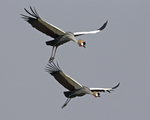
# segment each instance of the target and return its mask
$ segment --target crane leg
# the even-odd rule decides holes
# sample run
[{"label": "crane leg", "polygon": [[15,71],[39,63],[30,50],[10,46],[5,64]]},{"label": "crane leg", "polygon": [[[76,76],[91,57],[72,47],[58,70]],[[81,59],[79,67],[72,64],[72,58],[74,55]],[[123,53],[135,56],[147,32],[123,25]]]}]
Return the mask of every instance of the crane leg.
[{"label": "crane leg", "polygon": [[68,104],[71,99],[72,98],[68,98],[64,104],[61,108],[62,109]]},{"label": "crane leg", "polygon": [[[51,56],[49,60],[49,62],[52,62],[54,60],[56,52],[58,46],[55,47],[55,51],[54,48],[54,47],[53,45]],[[53,54],[54,54],[54,55],[53,56]]]},{"label": "crane leg", "polygon": [[53,57],[53,61],[54,60],[56,52],[58,46],[56,46]]},{"label": "crane leg", "polygon": [[53,46],[50,59],[49,60],[50,63],[53,59],[52,55],[53,56],[54,47],[56,46]]}]

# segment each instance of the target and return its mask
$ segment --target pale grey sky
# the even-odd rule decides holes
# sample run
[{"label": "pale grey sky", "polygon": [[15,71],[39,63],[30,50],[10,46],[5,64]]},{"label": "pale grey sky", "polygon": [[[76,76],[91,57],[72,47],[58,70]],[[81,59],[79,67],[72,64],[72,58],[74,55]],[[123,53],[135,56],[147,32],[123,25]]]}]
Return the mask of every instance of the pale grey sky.
[{"label": "pale grey sky", "polygon": [[[13,0],[13,2],[9,2],[10,0],[0,1],[0,14],[1,18],[0,23],[0,72],[0,119],[3,120],[60,120],[78,120],[82,119],[90,120],[92,119],[97,120],[101,119],[102,120],[148,120],[150,116],[150,107],[149,103],[150,99],[149,91],[150,79],[150,41],[149,37],[150,27],[149,21],[150,21],[150,0],[128,0],[124,1],[116,0],[115,1],[109,0],[78,0],[74,1],[68,0],[43,0],[36,1],[38,0]],[[79,98],[72,99],[68,105],[63,110],[61,107],[66,99],[62,92],[67,90],[64,88],[51,76],[44,70],[50,56],[52,47],[46,46],[45,41],[53,39],[32,28],[28,23],[21,19],[20,13],[25,14],[24,8],[29,9],[29,6],[34,6],[41,18],[65,31],[78,32],[83,31],[94,30],[98,28],[108,19],[108,25],[101,33],[90,35],[81,36],[77,38],[86,41],[86,49],[77,47],[79,46],[72,42],[67,43],[59,47],[55,58],[58,62],[62,70],[81,84],[90,87],[114,87],[119,81],[121,84],[113,93],[101,93],[101,98],[95,99],[93,96],[89,95]]]}]

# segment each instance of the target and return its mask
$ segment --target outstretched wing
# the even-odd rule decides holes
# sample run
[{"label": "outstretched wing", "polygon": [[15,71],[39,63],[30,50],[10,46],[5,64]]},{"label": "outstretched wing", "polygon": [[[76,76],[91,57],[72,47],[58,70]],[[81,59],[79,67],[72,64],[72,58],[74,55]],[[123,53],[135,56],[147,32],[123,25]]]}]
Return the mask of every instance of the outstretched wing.
[{"label": "outstretched wing", "polygon": [[67,89],[69,90],[73,90],[78,89],[82,87],[82,85],[81,85],[76,81],[67,75],[62,72],[58,64],[56,66],[53,61],[52,63],[51,61],[51,64],[50,62],[46,68],[46,71],[52,75],[59,83]]},{"label": "outstretched wing", "polygon": [[106,91],[110,93],[112,91],[114,90],[112,89],[116,89],[120,84],[119,82],[115,87],[111,88],[90,88],[90,89],[93,93],[94,91],[99,92],[105,92]]},{"label": "outstretched wing", "polygon": [[78,36],[88,34],[93,34],[97,33],[101,31],[106,27],[108,20],[103,24],[104,25],[97,30],[85,32],[76,32],[75,31],[74,36]]},{"label": "outstretched wing", "polygon": [[64,35],[65,33],[64,31],[47,22],[41,19],[35,9],[35,8],[33,9],[30,5],[30,10],[33,12],[31,13],[24,8],[24,9],[28,14],[32,16],[33,17],[31,17],[21,14],[23,19],[25,19],[28,23],[32,25],[32,27],[36,28],[36,29],[45,34],[52,37],[53,38],[55,38],[59,36],[60,35]]}]

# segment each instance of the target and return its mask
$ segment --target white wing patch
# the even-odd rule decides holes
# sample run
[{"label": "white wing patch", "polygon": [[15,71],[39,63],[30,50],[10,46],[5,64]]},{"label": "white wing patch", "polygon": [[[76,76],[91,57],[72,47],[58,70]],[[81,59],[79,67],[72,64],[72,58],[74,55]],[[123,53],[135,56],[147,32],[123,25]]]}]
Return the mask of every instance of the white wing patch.
[{"label": "white wing patch", "polygon": [[102,30],[94,30],[94,31],[82,32],[75,32],[74,34],[75,36],[87,34],[94,34],[100,32]]},{"label": "white wing patch", "polygon": [[90,88],[90,90],[95,91],[93,90],[98,91],[102,91],[113,90],[112,88]]},{"label": "white wing patch", "polygon": [[93,31],[83,32],[76,32],[75,31],[74,36],[78,36],[88,34],[93,34],[97,33],[101,31],[106,27],[108,20],[98,29]]},{"label": "white wing patch", "polygon": [[56,34],[60,35],[64,35],[66,33],[64,31],[57,27],[45,21],[40,18],[38,18],[38,21],[42,23],[44,25],[49,29],[55,33]]},{"label": "white wing patch", "polygon": [[119,82],[115,87],[109,88],[90,88],[91,91],[96,91],[103,92],[107,91],[108,92],[112,91],[117,88],[120,84]]},{"label": "white wing patch", "polygon": [[80,84],[72,78],[69,76],[65,74],[65,77],[68,82],[73,86],[76,88],[74,89],[78,89],[82,87],[82,85]]}]

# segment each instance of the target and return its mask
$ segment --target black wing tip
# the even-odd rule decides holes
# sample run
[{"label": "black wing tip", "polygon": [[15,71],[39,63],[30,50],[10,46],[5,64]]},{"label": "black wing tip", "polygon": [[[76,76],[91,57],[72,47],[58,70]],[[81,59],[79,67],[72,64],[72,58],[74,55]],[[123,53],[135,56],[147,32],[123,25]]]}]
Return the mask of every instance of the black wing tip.
[{"label": "black wing tip", "polygon": [[55,74],[56,72],[60,72],[61,70],[57,62],[57,66],[53,61],[49,61],[51,62],[48,62],[47,66],[45,66],[45,71],[51,74]]},{"label": "black wing tip", "polygon": [[[31,12],[29,12],[25,7],[24,9],[27,13],[33,17],[38,18],[36,19],[40,18],[35,8],[30,6],[30,8]],[[23,16],[24,16],[26,15],[20,14]],[[31,18],[27,16],[26,16],[26,17]]]},{"label": "black wing tip", "polygon": [[102,31],[107,25],[108,21],[108,20],[103,24],[103,26],[98,29]]},{"label": "black wing tip", "polygon": [[105,90],[109,93],[111,93],[111,91],[109,90]]},{"label": "black wing tip", "polygon": [[111,89],[117,89],[115,88],[119,87],[120,83],[119,83],[114,87]]},{"label": "black wing tip", "polygon": [[117,84],[117,85],[110,90],[105,90],[110,93],[112,92],[110,91],[115,91],[112,89],[117,89],[115,88],[119,87],[120,83]]}]

